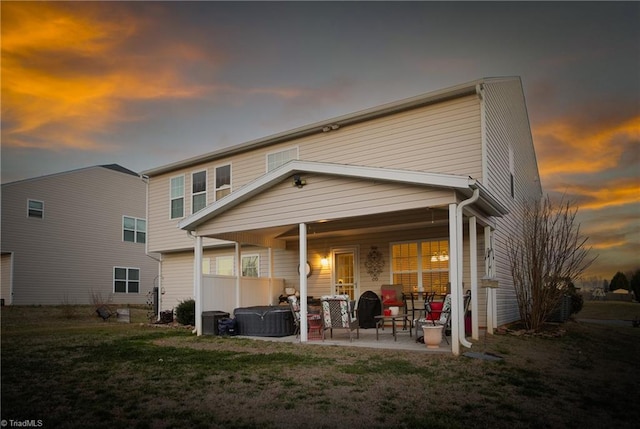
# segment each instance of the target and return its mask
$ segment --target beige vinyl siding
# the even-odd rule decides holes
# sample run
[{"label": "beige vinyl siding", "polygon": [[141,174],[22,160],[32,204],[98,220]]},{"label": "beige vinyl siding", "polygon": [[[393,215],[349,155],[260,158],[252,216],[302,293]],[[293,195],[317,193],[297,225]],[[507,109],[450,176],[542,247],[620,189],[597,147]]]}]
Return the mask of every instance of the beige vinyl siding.
[{"label": "beige vinyl siding", "polygon": [[193,290],[194,286],[193,279],[194,266],[193,259],[193,252],[181,252],[179,253],[171,253],[163,255],[161,273],[162,283],[161,310],[173,310],[182,301],[194,298]]},{"label": "beige vinyl siding", "polygon": [[377,167],[410,169],[437,173],[460,174],[477,177],[481,174],[481,148],[480,117],[479,102],[475,96],[462,99],[453,100],[346,127],[328,133],[306,138],[310,140],[318,140],[317,144],[301,144],[300,159]]},{"label": "beige vinyl siding", "polygon": [[[509,236],[517,236],[519,229],[519,218],[523,202],[532,199],[539,199],[542,194],[541,185],[539,181],[537,163],[522,88],[519,80],[498,81],[486,83],[484,87],[486,116],[486,152],[485,163],[486,176],[485,183],[488,188],[510,211],[509,215],[496,219],[497,228],[494,235],[495,261],[496,276],[499,282],[497,293],[497,312],[498,326],[520,319],[518,308],[512,281],[507,250],[507,244]],[[515,198],[510,195],[509,147],[513,150],[515,193]]]},{"label": "beige vinyl siding", "polygon": [[[139,177],[100,167],[92,167],[84,169],[7,184],[2,186],[2,252],[14,252],[14,304],[91,304],[92,294],[101,295],[105,301],[110,297],[114,303],[144,303],[157,275],[157,263],[145,255],[145,244],[123,242],[123,215],[145,219],[145,185]],[[117,267],[140,268],[140,292],[136,294],[113,294],[113,269]],[[27,218],[27,199],[44,201],[44,219]]]},{"label": "beige vinyl siding", "polygon": [[206,168],[209,176],[207,192],[209,204],[214,201],[214,188],[211,181],[214,166],[232,163],[232,192],[266,173],[266,154],[297,147],[301,160],[391,168],[412,169],[427,172],[457,174],[479,178],[482,173],[482,154],[479,100],[475,95],[419,108],[345,127],[326,133],[321,133],[218,159],[205,164],[199,164],[151,178],[149,188],[149,250],[154,251],[167,251],[191,248],[193,244],[185,234],[176,227],[179,219],[170,219],[169,208],[169,178],[185,174],[185,215],[191,214],[191,173]]},{"label": "beige vinyl siding", "polygon": [[301,189],[295,188],[288,179],[230,211],[215,218],[215,226],[210,226],[208,222],[197,229],[197,234],[203,234],[246,230],[283,225],[284,218],[288,224],[388,212],[423,207],[436,206],[455,201],[454,191],[386,183],[378,183],[366,180],[348,179],[332,176],[310,174],[302,176],[308,183]]}]

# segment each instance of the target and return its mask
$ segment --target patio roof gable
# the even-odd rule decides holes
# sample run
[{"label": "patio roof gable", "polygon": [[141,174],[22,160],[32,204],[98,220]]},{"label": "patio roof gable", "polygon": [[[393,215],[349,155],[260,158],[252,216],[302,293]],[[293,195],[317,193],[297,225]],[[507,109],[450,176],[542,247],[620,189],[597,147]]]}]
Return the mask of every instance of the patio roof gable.
[{"label": "patio roof gable", "polygon": [[[202,224],[276,185],[288,177],[298,174],[309,173],[325,174],[351,178],[364,179],[395,183],[402,183],[413,185],[453,189],[467,193],[479,184],[474,180],[465,176],[423,172],[411,170],[394,169],[307,161],[294,160],[287,163],[274,170],[263,175],[234,192],[208,206],[180,222],[177,227],[185,230],[192,231]],[[487,194],[483,187],[481,194]],[[498,214],[501,210],[496,210],[494,214]]]}]

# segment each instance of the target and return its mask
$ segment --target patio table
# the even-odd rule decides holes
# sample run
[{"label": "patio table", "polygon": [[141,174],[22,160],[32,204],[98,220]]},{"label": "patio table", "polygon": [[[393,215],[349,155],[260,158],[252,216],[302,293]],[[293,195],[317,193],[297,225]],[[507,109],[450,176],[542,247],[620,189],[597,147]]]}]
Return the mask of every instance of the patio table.
[{"label": "patio table", "polygon": [[384,322],[391,320],[392,324],[392,333],[395,341],[397,341],[397,337],[396,320],[403,321],[403,326],[406,326],[408,321],[409,327],[408,331],[411,338],[412,337],[413,321],[410,314],[402,313],[403,314],[391,315],[378,315],[374,317],[376,320],[376,340],[379,340],[378,334],[378,330],[380,326],[384,326]]}]

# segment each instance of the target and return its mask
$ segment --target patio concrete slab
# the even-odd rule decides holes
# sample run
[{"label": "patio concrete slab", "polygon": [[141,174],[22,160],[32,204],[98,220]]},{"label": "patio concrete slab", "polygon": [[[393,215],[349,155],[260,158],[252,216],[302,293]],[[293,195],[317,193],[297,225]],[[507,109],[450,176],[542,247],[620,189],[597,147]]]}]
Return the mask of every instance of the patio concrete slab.
[{"label": "patio concrete slab", "polygon": [[334,330],[332,339],[328,330],[325,333],[325,341],[312,335],[306,343],[301,343],[300,338],[295,336],[279,337],[258,337],[240,336],[240,338],[246,338],[267,341],[297,343],[302,345],[319,346],[334,346],[397,350],[413,351],[423,353],[451,353],[451,346],[443,340],[438,349],[429,349],[422,343],[416,343],[415,330],[414,333],[410,338],[408,331],[397,330],[397,340],[394,341],[391,327],[386,327],[385,330],[379,330],[379,337],[376,341],[376,333],[375,329],[360,329],[359,334],[359,338],[356,338],[356,332],[352,332],[353,341],[350,341],[349,334],[346,330]]}]

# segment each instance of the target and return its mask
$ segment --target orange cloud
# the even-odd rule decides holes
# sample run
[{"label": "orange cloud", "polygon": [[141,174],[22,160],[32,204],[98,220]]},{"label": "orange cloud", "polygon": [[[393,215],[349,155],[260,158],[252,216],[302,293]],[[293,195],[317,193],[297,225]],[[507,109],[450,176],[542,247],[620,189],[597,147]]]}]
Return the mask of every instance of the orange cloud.
[{"label": "orange cloud", "polygon": [[597,189],[584,184],[572,185],[566,186],[563,191],[579,201],[581,209],[587,209],[596,210],[608,207],[640,203],[640,183],[637,178],[627,178],[601,183]]},{"label": "orange cloud", "polygon": [[[66,8],[61,4],[44,3],[2,2],[2,86],[3,144],[8,146],[44,148],[48,149],[69,148],[91,150],[109,150],[108,146],[98,143],[90,137],[92,133],[105,133],[114,122],[132,120],[123,114],[123,102],[129,100],[198,97],[212,89],[203,86],[186,84],[177,71],[155,60],[155,55],[142,56],[127,52],[125,43],[139,31],[141,23],[126,15],[110,21],[102,20],[96,9],[103,6],[84,3],[79,7]],[[207,57],[194,48],[175,44],[161,45],[164,52],[158,57],[197,61]]]},{"label": "orange cloud", "polygon": [[600,129],[594,129],[593,124],[586,124],[566,118],[562,118],[550,123],[536,127],[533,131],[534,138],[537,144],[540,173],[543,179],[559,174],[580,174],[600,172],[616,166],[625,150],[626,145],[635,144],[640,140],[640,115],[626,119],[620,119],[619,122],[603,124]]}]

